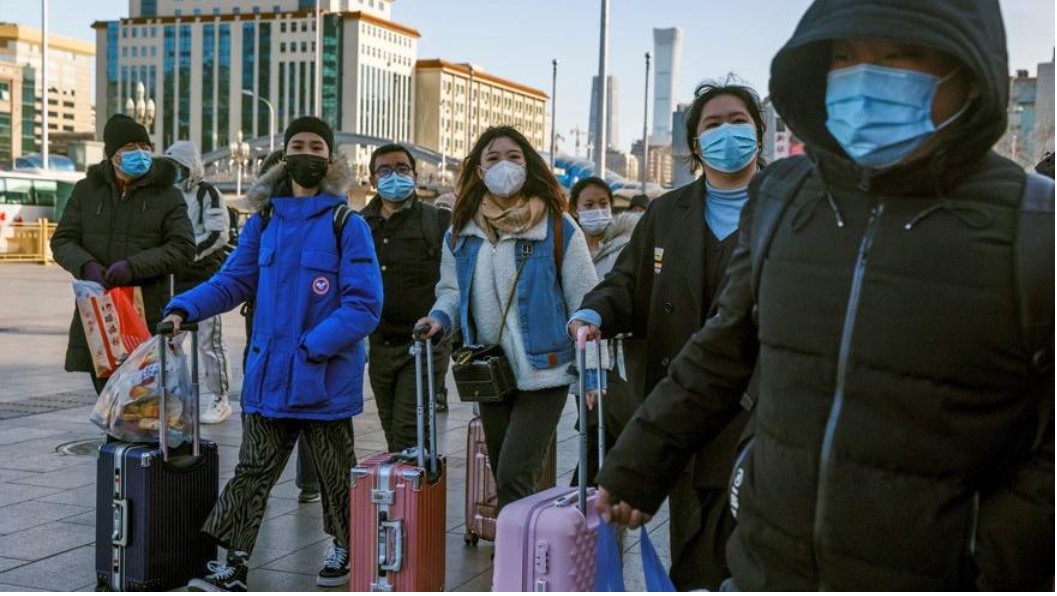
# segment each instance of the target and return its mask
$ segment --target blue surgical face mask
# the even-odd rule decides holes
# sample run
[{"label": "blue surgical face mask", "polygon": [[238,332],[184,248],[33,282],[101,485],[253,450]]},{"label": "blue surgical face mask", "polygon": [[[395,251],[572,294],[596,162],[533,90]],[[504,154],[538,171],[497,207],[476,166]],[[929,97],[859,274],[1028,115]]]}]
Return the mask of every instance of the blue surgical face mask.
[{"label": "blue surgical face mask", "polygon": [[938,131],[960,116],[968,108],[968,102],[960,110],[938,126],[934,125],[931,116],[933,101],[939,85],[953,77],[958,69],[942,78],[918,71],[886,67],[869,64],[860,64],[828,73],[826,96],[827,119],[826,127],[846,153],[860,165],[875,168],[885,168],[903,161]]},{"label": "blue surgical face mask", "polygon": [[720,126],[706,130],[699,135],[698,141],[703,161],[709,168],[726,173],[738,172],[744,169],[755,159],[757,152],[757,137],[755,125],[747,123],[727,123]]},{"label": "blue surgical face mask", "polygon": [[393,172],[378,180],[378,193],[386,200],[393,202],[403,202],[412,196],[415,185],[414,179],[408,175],[403,175]]},{"label": "blue surgical face mask", "polygon": [[150,151],[139,149],[134,150],[128,150],[121,153],[120,165],[118,167],[121,172],[133,178],[138,178],[144,175],[150,170],[152,162],[152,157]]}]

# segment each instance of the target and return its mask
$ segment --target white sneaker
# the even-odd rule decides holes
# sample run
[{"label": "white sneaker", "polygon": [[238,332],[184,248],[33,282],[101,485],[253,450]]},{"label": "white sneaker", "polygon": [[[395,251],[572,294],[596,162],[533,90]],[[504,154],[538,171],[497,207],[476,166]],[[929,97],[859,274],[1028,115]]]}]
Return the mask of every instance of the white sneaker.
[{"label": "white sneaker", "polygon": [[232,410],[226,396],[222,397],[218,397],[204,404],[200,412],[200,422],[203,424],[217,424],[222,422],[230,416]]}]

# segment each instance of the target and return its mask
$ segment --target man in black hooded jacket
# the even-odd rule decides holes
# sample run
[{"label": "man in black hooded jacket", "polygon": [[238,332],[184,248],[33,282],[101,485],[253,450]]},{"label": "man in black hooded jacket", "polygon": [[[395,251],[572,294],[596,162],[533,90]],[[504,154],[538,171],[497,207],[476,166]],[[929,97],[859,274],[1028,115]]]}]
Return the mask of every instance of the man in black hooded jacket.
[{"label": "man in black hooded jacket", "polygon": [[[716,434],[757,368],[759,388],[755,411],[755,437],[735,475],[737,526],[727,548],[732,587],[745,590],[1050,590],[1054,571],[1053,183],[1039,178],[1028,189],[1024,170],[990,150],[1006,128],[1008,77],[1004,30],[997,0],[816,0],[772,65],[771,94],[775,108],[804,142],[809,156],[777,162],[754,179],[717,314],[688,343],[625,431],[600,474],[599,508],[605,516],[635,526],[657,509],[688,457]],[[1026,309],[1035,294],[1044,309]]]}]

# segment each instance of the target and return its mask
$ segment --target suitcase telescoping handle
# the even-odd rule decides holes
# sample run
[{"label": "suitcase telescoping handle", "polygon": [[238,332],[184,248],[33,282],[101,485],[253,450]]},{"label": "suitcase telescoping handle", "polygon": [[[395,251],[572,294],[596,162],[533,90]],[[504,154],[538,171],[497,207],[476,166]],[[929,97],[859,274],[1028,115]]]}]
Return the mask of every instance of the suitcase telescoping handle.
[{"label": "suitcase telescoping handle", "polygon": [[[412,351],[415,361],[416,391],[417,453],[417,465],[425,470],[426,436],[425,411],[426,407],[425,402],[428,397],[429,428],[429,439],[428,451],[430,460],[429,465],[429,476],[435,476],[438,471],[436,417],[435,406],[435,395],[432,339],[424,336],[429,327],[424,325],[414,329]],[[425,392],[423,386],[423,367],[426,373]]]},{"label": "suitcase telescoping handle", "polygon": [[[580,419],[579,429],[578,506],[586,517],[587,497],[587,455],[589,446],[587,416],[588,418],[586,377],[587,369],[587,337],[588,329],[584,326],[578,330],[576,342],[577,346],[577,351],[579,402],[578,410]],[[599,469],[604,459],[605,442],[604,405],[605,372],[602,364],[602,343],[599,339],[595,340],[598,352],[597,372],[598,376],[598,397],[596,401],[598,407],[599,427],[598,437]]]},{"label": "suitcase telescoping handle", "polygon": [[[166,397],[167,379],[167,337],[174,332],[174,324],[162,321],[156,328],[159,356],[159,372],[157,380],[158,386],[157,391],[159,402],[159,442],[164,462],[169,460],[167,401]],[[185,322],[181,324],[181,330],[190,331],[192,339],[191,354],[191,407],[194,415],[192,421],[192,431],[193,439],[192,454],[196,457],[200,455],[199,385],[198,380],[198,323]]]}]

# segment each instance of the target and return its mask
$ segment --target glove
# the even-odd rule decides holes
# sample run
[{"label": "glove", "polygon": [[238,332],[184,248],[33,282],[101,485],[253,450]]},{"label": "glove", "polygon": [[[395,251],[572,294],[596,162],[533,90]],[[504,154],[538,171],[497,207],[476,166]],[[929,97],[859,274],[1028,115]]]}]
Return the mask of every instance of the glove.
[{"label": "glove", "polygon": [[108,285],[112,287],[128,286],[133,280],[133,271],[131,266],[127,260],[121,260],[110,265],[105,274],[105,279]]},{"label": "glove", "polygon": [[81,280],[90,281],[100,284],[104,289],[108,289],[108,285],[105,279],[106,271],[97,261],[89,261],[82,266],[81,271]]}]

